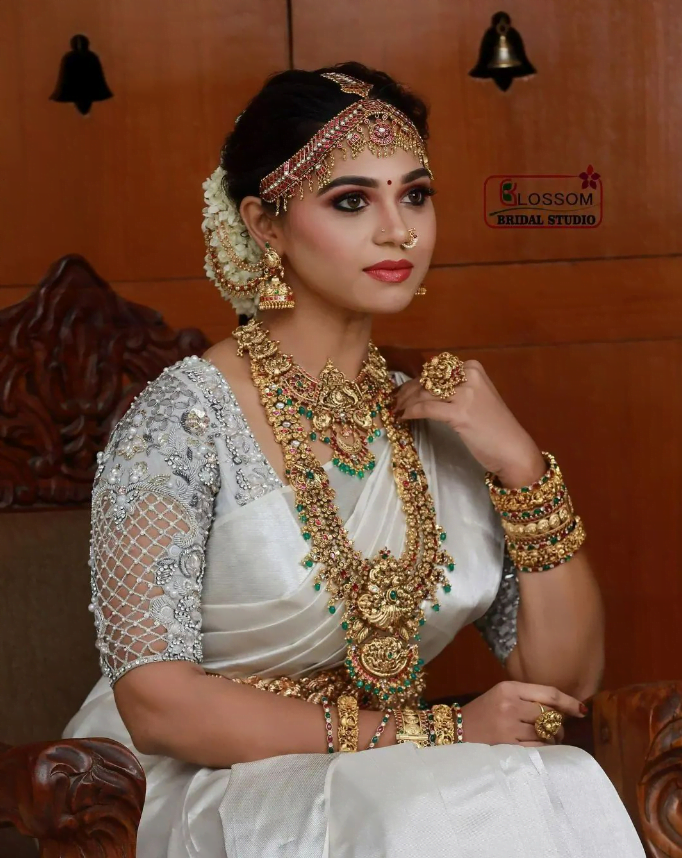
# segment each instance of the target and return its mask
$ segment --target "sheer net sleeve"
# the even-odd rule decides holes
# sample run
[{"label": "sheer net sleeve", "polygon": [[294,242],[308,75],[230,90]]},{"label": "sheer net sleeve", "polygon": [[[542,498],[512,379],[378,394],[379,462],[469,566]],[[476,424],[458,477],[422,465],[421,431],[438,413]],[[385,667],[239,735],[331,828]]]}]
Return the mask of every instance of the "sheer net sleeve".
[{"label": "sheer net sleeve", "polygon": [[501,580],[497,594],[491,606],[483,616],[474,623],[489,647],[499,661],[504,663],[516,645],[517,641],[517,616],[520,599],[517,572],[505,547]]},{"label": "sheer net sleeve", "polygon": [[220,475],[211,431],[214,427],[197,391],[184,380],[176,366],[165,371],[140,394],[116,426],[104,451],[100,454],[93,489],[90,550],[91,610],[94,615],[101,670],[112,685],[131,668],[154,661],[175,660],[202,661],[200,608],[205,546],[212,520],[214,499],[219,489]]}]

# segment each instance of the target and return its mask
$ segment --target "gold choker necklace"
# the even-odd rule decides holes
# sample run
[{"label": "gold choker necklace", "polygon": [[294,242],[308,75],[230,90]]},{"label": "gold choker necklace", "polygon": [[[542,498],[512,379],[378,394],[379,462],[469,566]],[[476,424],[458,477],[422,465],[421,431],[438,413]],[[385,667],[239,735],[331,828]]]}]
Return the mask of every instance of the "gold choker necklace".
[{"label": "gold choker necklace", "polygon": [[442,546],[447,536],[437,523],[433,501],[408,425],[397,425],[386,405],[394,386],[381,355],[372,345],[365,368],[376,389],[377,414],[381,419],[391,446],[393,476],[406,518],[406,534],[402,555],[395,557],[384,547],[372,558],[364,558],[354,546],[338,514],[327,473],[314,454],[296,417],[305,406],[296,386],[288,386],[286,397],[281,379],[296,366],[291,356],[282,354],[260,322],[253,320],[233,332],[240,356],[249,352],[252,377],[274,434],[283,451],[286,477],[293,489],[303,537],[309,549],[301,564],[308,569],[320,564],[312,586],[319,591],[324,581],[330,598],[327,606],[330,614],[336,613],[336,603],[343,600],[345,609],[341,625],[346,635],[347,655],[344,663],[361,703],[374,708],[417,705],[424,688],[423,659],[419,658],[420,629],[426,622],[422,605],[427,600],[435,612],[440,608],[435,592],[440,584],[447,593],[451,589],[445,569],[454,570],[454,560]]},{"label": "gold choker necklace", "polygon": [[312,421],[312,430],[308,436],[310,440],[319,439],[331,447],[333,454],[333,464],[343,472],[362,479],[367,471],[375,468],[375,460],[368,445],[381,435],[381,429],[375,426],[374,422],[383,406],[379,400],[382,377],[377,371],[376,348],[370,341],[369,356],[355,380],[349,380],[328,359],[318,379],[284,356],[277,362],[278,394],[286,404],[290,400],[300,402],[297,412]]}]

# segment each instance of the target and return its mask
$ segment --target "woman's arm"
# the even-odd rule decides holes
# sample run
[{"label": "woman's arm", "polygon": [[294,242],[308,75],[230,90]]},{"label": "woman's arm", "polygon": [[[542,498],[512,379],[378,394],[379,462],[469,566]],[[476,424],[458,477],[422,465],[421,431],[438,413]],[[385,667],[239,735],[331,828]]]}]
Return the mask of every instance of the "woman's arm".
[{"label": "woman's arm", "polygon": [[[136,747],[141,753],[168,756],[201,766],[220,768],[286,754],[327,753],[327,740],[322,706],[207,675],[199,665],[178,661],[154,663],[137,667],[122,676],[114,686],[116,704]],[[382,718],[382,712],[360,710],[359,715],[359,750],[366,749]],[[377,744],[378,748],[395,743],[395,721],[390,719]],[[336,707],[331,707],[335,744],[338,734],[338,717]]]},{"label": "woman's arm", "polygon": [[604,619],[602,602],[598,585],[583,549],[565,564],[542,573],[519,573],[520,606],[517,621],[517,644],[505,664],[510,679],[531,683],[555,686],[566,693],[581,700],[593,695],[599,688],[604,664]]},{"label": "woman's arm", "polygon": [[[514,680],[555,686],[576,697],[590,696],[598,688],[603,666],[603,612],[598,587],[582,548],[566,564],[538,573],[520,573],[520,607],[517,622],[517,645],[505,662],[510,676]],[[419,379],[410,379],[397,390],[392,408],[398,420],[431,419],[444,422],[457,433],[473,456],[486,471],[495,474],[502,485],[509,488],[528,486],[541,477],[547,467],[540,449],[509,409],[479,362],[470,360],[464,363],[467,381],[457,385],[453,396],[444,400],[436,398],[422,386]]]},{"label": "woman's arm", "polygon": [[[604,666],[604,612],[599,588],[583,547],[567,562],[553,569],[537,573],[518,573],[520,601],[517,623],[517,645],[504,664],[511,680],[554,686],[582,701],[598,691]],[[501,481],[509,488],[531,484],[541,476],[546,466],[541,458],[527,468],[505,474]]]}]

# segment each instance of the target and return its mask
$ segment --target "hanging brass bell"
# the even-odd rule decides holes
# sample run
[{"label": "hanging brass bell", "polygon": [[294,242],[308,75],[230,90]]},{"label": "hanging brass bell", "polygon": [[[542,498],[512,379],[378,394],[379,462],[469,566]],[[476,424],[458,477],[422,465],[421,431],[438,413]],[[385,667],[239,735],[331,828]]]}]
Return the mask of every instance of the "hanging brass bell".
[{"label": "hanging brass bell", "polygon": [[498,25],[497,29],[498,37],[492,57],[488,63],[488,68],[492,70],[497,69],[512,68],[520,66],[521,62],[510,44],[504,28]]},{"label": "hanging brass bell", "polygon": [[483,36],[477,64],[468,74],[477,78],[491,78],[501,90],[506,91],[516,77],[521,78],[535,74],[536,70],[527,58],[521,36],[511,25],[510,16],[504,12],[498,12],[491,18],[491,25]]}]

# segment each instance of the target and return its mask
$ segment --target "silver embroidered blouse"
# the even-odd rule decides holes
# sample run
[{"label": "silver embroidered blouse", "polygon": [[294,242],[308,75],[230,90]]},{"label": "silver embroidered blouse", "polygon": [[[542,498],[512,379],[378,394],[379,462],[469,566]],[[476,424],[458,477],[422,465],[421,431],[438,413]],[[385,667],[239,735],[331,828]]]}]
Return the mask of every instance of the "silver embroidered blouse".
[{"label": "silver embroidered blouse", "polygon": [[[227,503],[243,506],[282,485],[260,450],[225,378],[212,363],[193,355],[167,368],[140,393],[113,430],[105,450],[100,454],[93,488],[90,553],[91,609],[94,615],[101,669],[112,685],[128,670],[150,662],[174,660],[202,661],[201,600],[207,543],[216,511]],[[489,610],[475,624],[498,659],[504,662],[516,643],[516,620],[519,598],[516,572],[506,554],[499,592]],[[219,467],[216,445],[227,451],[230,467]]]}]

